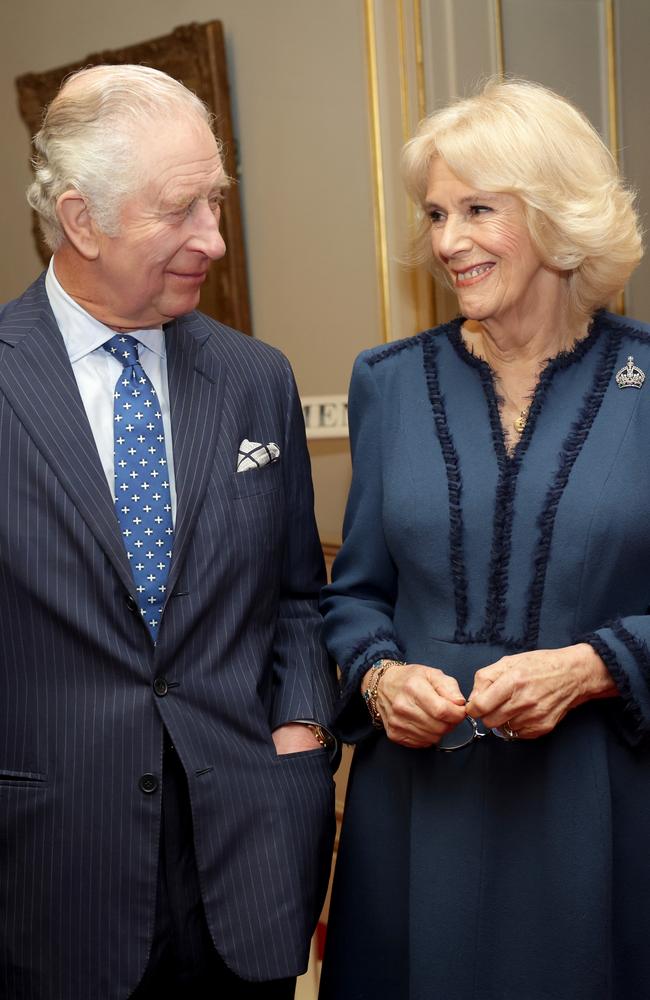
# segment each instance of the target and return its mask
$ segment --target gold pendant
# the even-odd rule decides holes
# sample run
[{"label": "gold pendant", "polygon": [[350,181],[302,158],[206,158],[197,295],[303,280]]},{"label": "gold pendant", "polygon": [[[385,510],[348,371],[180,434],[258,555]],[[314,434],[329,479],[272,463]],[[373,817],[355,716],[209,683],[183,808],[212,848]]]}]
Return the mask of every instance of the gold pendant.
[{"label": "gold pendant", "polygon": [[514,428],[518,434],[522,434],[525,428],[527,422],[528,414],[528,408],[524,409],[526,410],[522,410],[518,417],[514,421]]}]

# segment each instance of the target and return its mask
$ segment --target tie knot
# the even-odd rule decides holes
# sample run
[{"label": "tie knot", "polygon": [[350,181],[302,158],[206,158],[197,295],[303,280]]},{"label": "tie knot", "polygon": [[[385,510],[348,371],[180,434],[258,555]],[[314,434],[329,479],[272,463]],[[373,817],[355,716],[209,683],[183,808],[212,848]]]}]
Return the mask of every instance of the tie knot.
[{"label": "tie knot", "polygon": [[138,342],[135,338],[125,334],[117,334],[108,341],[102,345],[105,350],[119,361],[125,368],[139,363]]}]

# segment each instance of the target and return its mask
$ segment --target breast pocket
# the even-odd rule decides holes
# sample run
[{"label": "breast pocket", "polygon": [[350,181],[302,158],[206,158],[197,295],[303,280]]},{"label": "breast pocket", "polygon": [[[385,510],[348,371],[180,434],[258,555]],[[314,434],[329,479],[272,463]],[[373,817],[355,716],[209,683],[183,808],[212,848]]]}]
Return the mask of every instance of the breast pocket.
[{"label": "breast pocket", "polygon": [[236,499],[272,493],[280,489],[282,485],[282,473],[280,461],[276,461],[259,468],[232,474],[230,484],[231,496]]}]

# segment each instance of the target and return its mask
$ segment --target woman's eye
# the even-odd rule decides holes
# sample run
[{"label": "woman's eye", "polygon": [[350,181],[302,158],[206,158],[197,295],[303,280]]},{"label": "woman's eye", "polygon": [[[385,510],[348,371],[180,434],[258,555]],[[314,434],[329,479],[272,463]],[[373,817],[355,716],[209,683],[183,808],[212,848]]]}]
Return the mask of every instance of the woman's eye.
[{"label": "woman's eye", "polygon": [[435,224],[441,222],[443,218],[443,216],[441,212],[437,210],[431,210],[427,213],[432,224]]},{"label": "woman's eye", "polygon": [[489,206],[483,205],[472,205],[469,212],[473,215],[478,215],[491,212],[492,210]]}]

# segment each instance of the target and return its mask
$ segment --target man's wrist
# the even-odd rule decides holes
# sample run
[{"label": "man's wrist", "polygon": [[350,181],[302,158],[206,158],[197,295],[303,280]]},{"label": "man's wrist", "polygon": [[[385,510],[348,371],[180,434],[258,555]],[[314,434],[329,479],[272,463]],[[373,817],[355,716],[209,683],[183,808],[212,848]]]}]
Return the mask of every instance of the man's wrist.
[{"label": "man's wrist", "polygon": [[296,719],[291,721],[295,724],[305,726],[310,731],[321,747],[330,751],[334,749],[336,745],[336,740],[332,733],[325,727],[313,720]]}]

